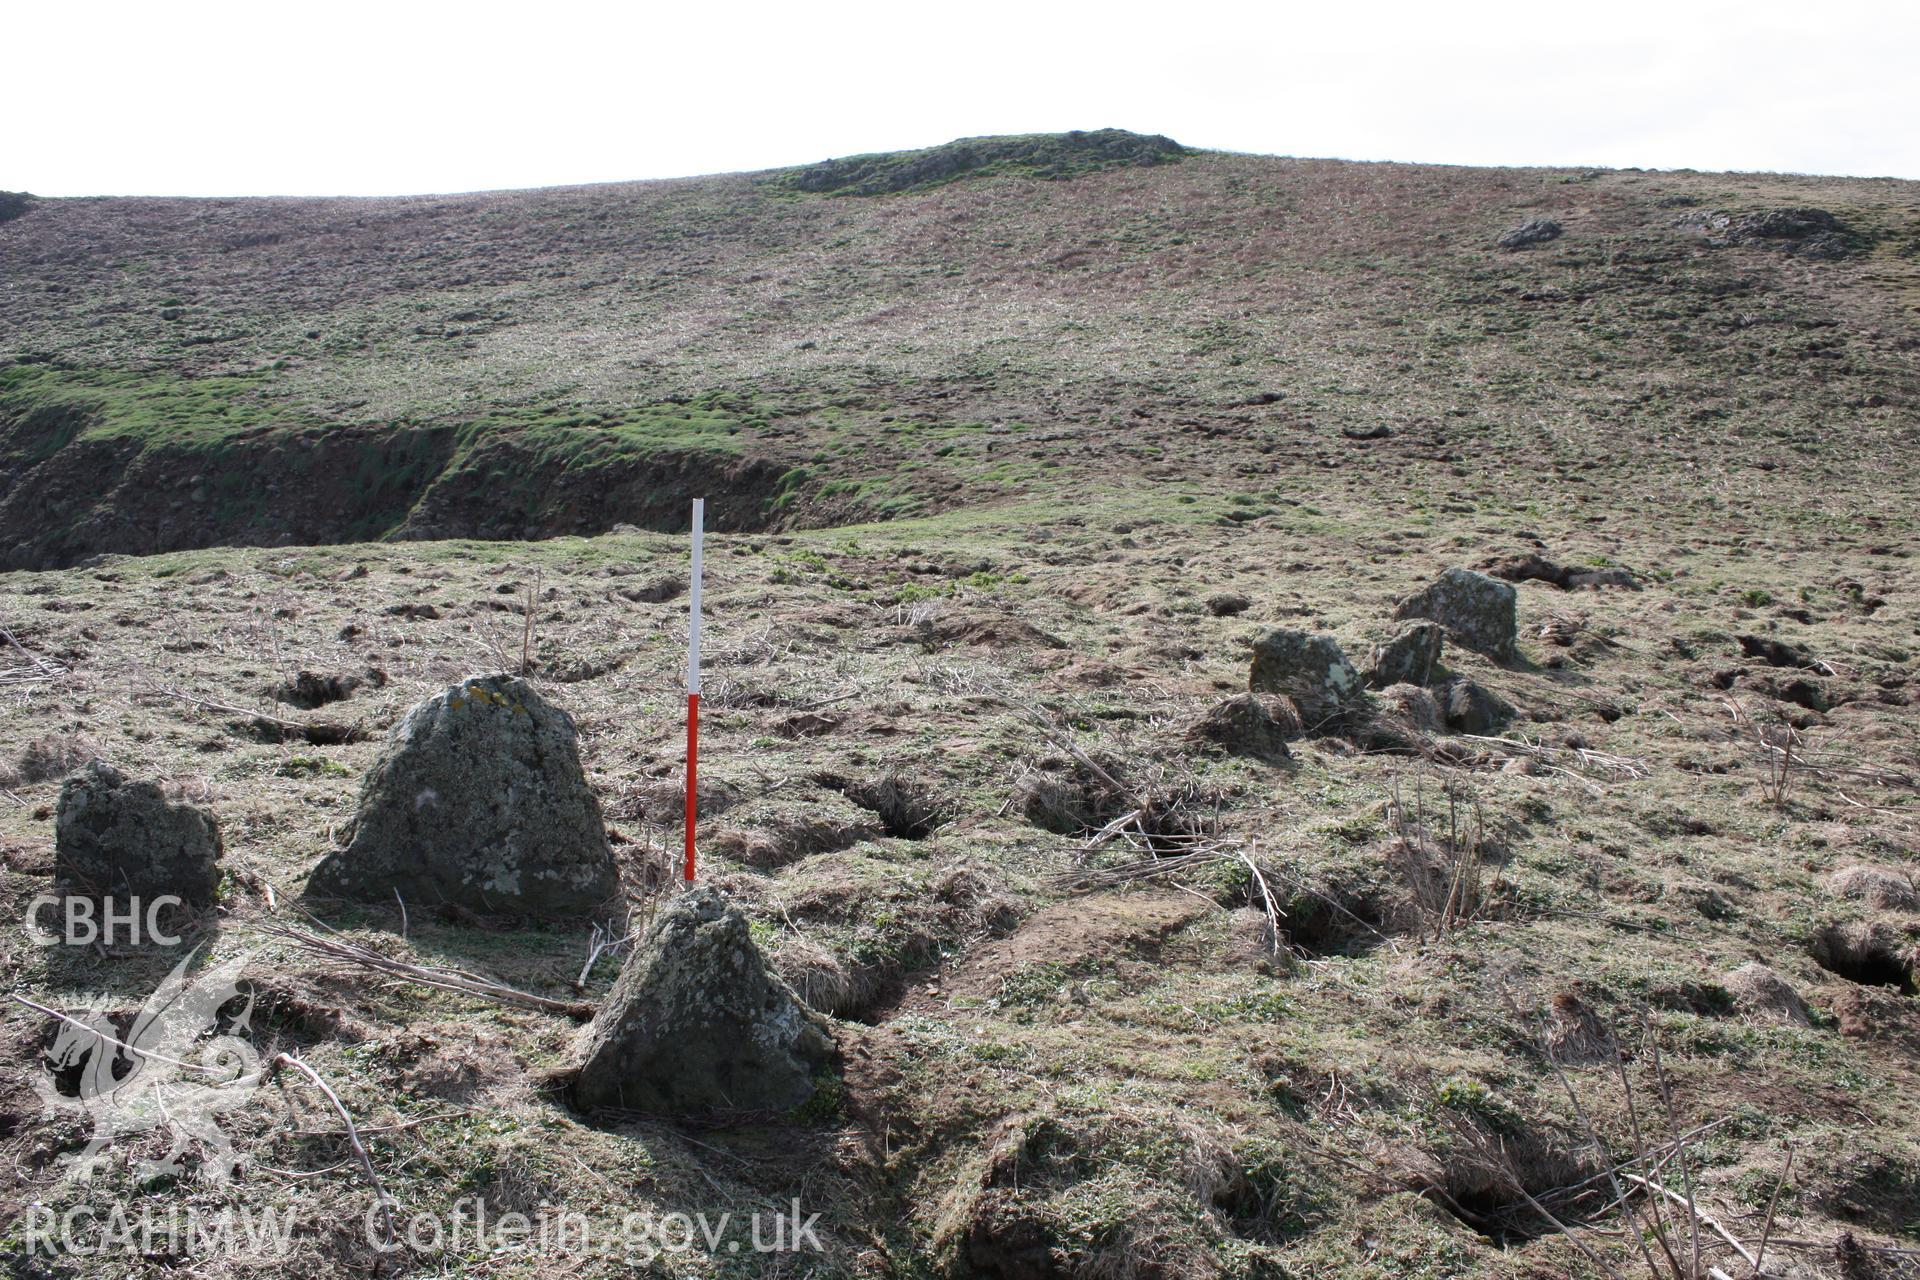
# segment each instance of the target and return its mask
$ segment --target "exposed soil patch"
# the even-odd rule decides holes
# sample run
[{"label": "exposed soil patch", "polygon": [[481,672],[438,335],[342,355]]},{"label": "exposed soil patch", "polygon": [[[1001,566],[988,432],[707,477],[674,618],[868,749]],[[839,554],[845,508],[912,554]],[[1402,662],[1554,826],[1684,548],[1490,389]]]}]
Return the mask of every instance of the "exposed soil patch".
[{"label": "exposed soil patch", "polygon": [[875,819],[837,796],[816,794],[813,799],[801,798],[798,803],[752,804],[734,812],[707,839],[712,852],[764,871],[771,871],[812,855],[845,849],[882,833],[882,827]]},{"label": "exposed soil patch", "polygon": [[1371,892],[1317,888],[1299,890],[1280,904],[1280,924],[1287,943],[1297,951],[1312,957],[1364,954],[1387,941],[1394,928],[1384,904]]},{"label": "exposed soil patch", "polygon": [[930,648],[960,644],[992,648],[1064,648],[1064,641],[1043,631],[1022,619],[1004,614],[973,611],[958,611],[950,613],[941,613],[912,625],[911,632],[920,643]]},{"label": "exposed soil patch", "polygon": [[684,530],[692,497],[706,496],[709,529],[751,531],[847,518],[853,511],[846,501],[793,504],[793,468],[773,455],[742,458],[723,452],[670,448],[611,456],[555,449],[551,443],[505,430],[465,449],[453,428],[336,428],[323,432],[262,431],[222,441],[220,469],[210,473],[204,452],[184,444],[148,444],[108,436],[46,441],[38,419],[0,421],[0,542],[9,546],[0,567],[39,569],[65,566],[100,553],[145,554],[208,546],[348,543],[378,539],[532,539],[605,532],[620,524],[661,531]]},{"label": "exposed soil patch", "polygon": [[688,589],[688,581],[676,575],[669,575],[635,586],[618,588],[616,594],[627,601],[637,603],[664,603],[684,595]]},{"label": "exposed soil patch", "polygon": [[1489,1241],[1504,1247],[1551,1235],[1558,1230],[1535,1206],[1542,1205],[1563,1223],[1577,1224],[1605,1200],[1594,1191],[1577,1186],[1596,1171],[1567,1137],[1544,1127],[1509,1118],[1497,1124],[1481,1118],[1446,1114],[1454,1140],[1442,1150],[1426,1154],[1410,1178],[1432,1200]]},{"label": "exposed soil patch", "polygon": [[1819,669],[1821,665],[1808,653],[1799,647],[1767,637],[1752,635],[1743,635],[1736,638],[1744,655],[1777,668]]},{"label": "exposed soil patch", "polygon": [[99,745],[85,733],[72,732],[46,735],[29,742],[21,751],[14,765],[0,768],[0,783],[9,786],[29,785],[61,778],[100,754]]},{"label": "exposed soil patch", "polygon": [[1056,758],[1043,761],[1018,781],[1010,804],[1033,826],[1057,834],[1071,836],[1098,829],[1128,810],[1128,797],[1111,779],[1111,770],[1098,771],[1080,762]]},{"label": "exposed soil patch", "polygon": [[1541,581],[1564,590],[1591,589],[1605,587],[1637,588],[1638,582],[1629,571],[1613,567],[1577,567],[1558,564],[1536,552],[1486,561],[1483,566],[1489,575],[1509,581]]}]

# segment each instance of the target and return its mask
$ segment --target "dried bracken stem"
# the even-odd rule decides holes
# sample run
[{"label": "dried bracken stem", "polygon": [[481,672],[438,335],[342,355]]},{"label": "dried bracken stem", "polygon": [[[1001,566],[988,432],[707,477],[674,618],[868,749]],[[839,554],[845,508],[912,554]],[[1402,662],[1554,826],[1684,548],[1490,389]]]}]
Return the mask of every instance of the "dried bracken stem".
[{"label": "dried bracken stem", "polygon": [[525,676],[532,672],[534,664],[534,642],[537,618],[537,605],[542,572],[536,568],[526,589],[521,653],[518,674]]},{"label": "dried bracken stem", "polygon": [[633,913],[630,913],[626,928],[616,931],[611,922],[604,926],[597,922],[591,925],[588,940],[588,953],[581,970],[573,985],[576,990],[583,991],[595,967],[605,954],[617,954],[629,947],[645,929],[636,930],[633,925]]},{"label": "dried bracken stem", "polygon": [[1251,904],[1269,914],[1270,922],[1280,937],[1286,936],[1276,899],[1268,888],[1271,881],[1281,883],[1294,893],[1313,898],[1360,932],[1379,942],[1389,942],[1388,936],[1339,901],[1292,875],[1279,865],[1259,862],[1236,841],[1198,836],[1170,843],[1182,850],[1099,868],[1081,868],[1052,878],[1051,886],[1066,893],[1086,893],[1130,883],[1169,880],[1184,873],[1195,872],[1222,861],[1234,861],[1254,868],[1252,892],[1257,892],[1263,900]]},{"label": "dried bracken stem", "polygon": [[[1624,1056],[1616,1058],[1612,1066],[1622,1089],[1633,1146],[1632,1156],[1609,1166],[1586,1182],[1605,1177],[1615,1194],[1607,1207],[1622,1206],[1634,1223],[1629,1234],[1652,1280],[1730,1280],[1725,1271],[1705,1261],[1702,1228],[1718,1237],[1748,1265],[1751,1277],[1759,1277],[1767,1246],[1785,1247],[1788,1242],[1772,1235],[1778,1199],[1792,1169],[1792,1150],[1769,1202],[1759,1249],[1750,1249],[1713,1216],[1701,1208],[1693,1176],[1692,1150],[1699,1139],[1727,1122],[1726,1117],[1681,1131],[1671,1087],[1656,1041],[1647,1034],[1647,1051],[1667,1129],[1676,1135],[1660,1145],[1649,1144],[1641,1118],[1639,1096],[1626,1069]],[[1603,1153],[1607,1148],[1571,1081],[1549,1049],[1544,1026],[1535,1031],[1541,1053],[1560,1082],[1592,1146]],[[1577,1232],[1541,1210],[1553,1228],[1580,1243]],[[1678,1171],[1681,1187],[1678,1191],[1663,1181],[1669,1168]],[[1518,1016],[1519,1008],[1509,996],[1509,1008]],[[1668,1206],[1676,1206],[1685,1213],[1667,1212]]]},{"label": "dried bracken stem", "polygon": [[[1398,776],[1389,783],[1388,816],[1396,837],[1391,856],[1423,917],[1423,934],[1438,942],[1463,924],[1484,918],[1501,886],[1497,872],[1492,883],[1484,880],[1483,859],[1486,827],[1485,816],[1476,794],[1453,782],[1444,787],[1445,810],[1428,817],[1424,774],[1416,776],[1411,807],[1405,800]],[[1437,835],[1433,827],[1444,822]]]},{"label": "dried bracken stem", "polygon": [[1763,1224],[1762,1234],[1752,1262],[1752,1273],[1755,1278],[1760,1276],[1770,1237],[1772,1236],[1779,1199],[1791,1177],[1795,1151],[1790,1143],[1782,1172],[1769,1199]]},{"label": "dried bracken stem", "polygon": [[1260,898],[1260,906],[1266,918],[1265,941],[1269,955],[1276,960],[1285,954],[1280,912],[1266,879],[1255,859],[1248,853],[1235,847],[1234,851],[1249,873]]},{"label": "dried bracken stem", "polygon": [[373,1190],[382,1215],[384,1235],[384,1248],[393,1249],[397,1238],[394,1221],[393,1202],[380,1180],[352,1116],[337,1094],[311,1066],[291,1054],[280,1053],[270,1060],[270,1074],[284,1067],[290,1067],[300,1073],[322,1093],[340,1117],[345,1127],[345,1136],[360,1165],[363,1175]]},{"label": "dried bracken stem", "polygon": [[263,931],[321,955],[431,987],[451,991],[502,1004],[559,1013],[578,1019],[590,1018],[596,1010],[592,1003],[552,999],[528,993],[462,970],[414,964],[398,960],[350,942],[329,929],[330,937],[273,921],[263,926]]},{"label": "dried bracken stem", "polygon": [[1145,808],[1144,800],[1095,761],[1061,728],[1035,704],[1023,701],[997,690],[986,690],[987,695],[1018,714],[1110,788],[1114,794],[1134,798],[1137,808]]},{"label": "dried bracken stem", "polygon": [[1728,700],[1726,704],[1737,730],[1747,735],[1759,749],[1766,772],[1762,782],[1762,791],[1769,804],[1776,808],[1785,808],[1800,761],[1798,754],[1803,746],[1801,735],[1792,726],[1784,724],[1764,725],[1756,721],[1738,701]]},{"label": "dried bracken stem", "polygon": [[1554,773],[1563,773],[1570,769],[1589,774],[1631,780],[1645,779],[1650,773],[1649,765],[1637,758],[1580,747],[1558,747],[1530,740],[1522,736],[1487,736],[1462,733],[1454,735],[1464,740],[1485,743],[1512,758],[1529,758],[1544,764]]},{"label": "dried bracken stem", "polygon": [[1757,1274],[1759,1267],[1759,1258],[1725,1229],[1718,1221],[1700,1209],[1694,1201],[1651,1179],[1628,1172],[1622,1176],[1628,1181],[1665,1197],[1688,1210],[1696,1224],[1694,1229],[1695,1269],[1699,1270],[1697,1226],[1704,1226],[1718,1235],[1739,1254]]},{"label": "dried bracken stem", "polygon": [[14,993],[9,993],[10,998],[24,1007],[46,1015],[86,1033],[97,1043],[108,1044],[134,1055],[186,1070],[208,1074],[221,1074],[218,1068],[187,1062],[142,1048],[110,1035],[55,1009]]},{"label": "dried bracken stem", "polygon": [[0,627],[0,636],[11,649],[27,660],[27,665],[0,669],[0,685],[22,684],[63,679],[68,673],[67,668],[51,662],[30,651],[6,627]]}]

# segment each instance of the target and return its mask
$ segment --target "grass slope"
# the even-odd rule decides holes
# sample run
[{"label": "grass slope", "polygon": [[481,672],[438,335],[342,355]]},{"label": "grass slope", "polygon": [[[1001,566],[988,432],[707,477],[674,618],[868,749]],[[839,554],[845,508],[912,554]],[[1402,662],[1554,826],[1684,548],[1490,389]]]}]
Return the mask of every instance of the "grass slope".
[{"label": "grass slope", "polygon": [[[256,949],[261,1045],[296,1050],[341,1091],[403,1213],[569,1211],[609,1233],[627,1213],[818,1210],[825,1255],[775,1259],[701,1246],[652,1258],[427,1242],[384,1265],[405,1275],[1515,1277],[1605,1274],[1520,1194],[1547,1198],[1609,1268],[1641,1275],[1626,1210],[1565,1190],[1634,1148],[1628,1084],[1653,1142],[1702,1125],[1688,1175],[1703,1206],[1751,1248],[1778,1193],[1769,1275],[1903,1275],[1920,1240],[1920,1000],[1915,994],[1920,606],[1911,486],[1916,335],[1912,184],[1774,177],[1369,166],[1200,154],[1051,181],[996,172],[856,199],[795,191],[783,175],[404,201],[38,201],[2,227],[11,529],[60,526],[46,560],[137,549],[76,567],[0,573],[0,622],[65,675],[12,683],[0,758],[0,898],[17,912],[48,884],[60,772],[96,752],[210,807],[228,844],[224,897],[199,934],[220,957]],[[797,991],[837,1019],[847,1070],[805,1113],[727,1129],[577,1116],[541,1085],[576,1053],[570,1020],[366,977],[270,937],[346,819],[383,733],[422,695],[520,655],[532,589],[534,679],[572,713],[636,903],[675,855],[684,546],[669,531],[693,487],[739,500],[709,544],[704,856]],[[1515,705],[1500,733],[1297,738],[1285,763],[1217,754],[1187,729],[1247,681],[1247,640],[1265,625],[1328,631],[1362,662],[1403,597],[1447,567],[1525,554],[1633,573],[1641,590],[1520,583],[1521,660],[1504,668],[1449,647],[1444,663]],[[239,1182],[137,1184],[120,1155],[158,1155],[160,1135],[128,1137],[92,1189],[59,1180],[85,1125],[33,1094],[46,1020],[9,1004],[0,1087],[0,1203],[279,1206],[302,1214],[288,1274],[371,1272],[366,1192],[333,1114],[292,1084],[222,1118],[247,1162]],[[308,903],[367,946],[573,999],[586,930],[543,930]],[[1079,752],[1264,872],[1291,948],[1268,952],[1248,864],[1125,839],[1088,847],[1102,798],[1069,822]],[[1397,814],[1419,805],[1437,829],[1449,794],[1481,815],[1482,910],[1437,931]],[[8,983],[59,1003],[138,1006],[172,956],[13,945]],[[1698,213],[1811,206],[1835,213],[1856,247],[1833,261],[1727,239]],[[0,1245],[21,1274],[145,1275],[140,1258],[29,1259],[18,1219]],[[207,703],[359,726],[367,737],[314,746]],[[366,677],[345,701],[303,712],[276,696],[300,670]],[[224,527],[177,487],[157,514],[130,491],[188,457]],[[1755,1004],[1736,971],[1759,960],[1805,999],[1804,1021]],[[1566,234],[1517,254],[1492,247],[1500,230],[1543,215]],[[260,1264],[180,1248],[164,1262],[226,1277]],[[1763,740],[1793,733],[1797,763],[1779,796]],[[247,497],[245,476],[324,476],[309,510],[296,483]],[[1707,1260],[1739,1276],[1746,1266],[1711,1234]],[[213,546],[222,527],[277,546]]]}]

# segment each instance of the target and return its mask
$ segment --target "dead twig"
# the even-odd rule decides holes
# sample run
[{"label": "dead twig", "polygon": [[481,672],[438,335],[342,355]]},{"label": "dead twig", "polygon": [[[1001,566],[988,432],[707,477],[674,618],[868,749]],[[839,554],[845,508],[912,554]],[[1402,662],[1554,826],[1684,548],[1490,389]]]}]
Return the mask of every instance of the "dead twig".
[{"label": "dead twig", "polygon": [[6,627],[0,627],[0,635],[13,650],[26,659],[32,671],[38,674],[22,675],[28,668],[14,667],[0,673],[0,683],[25,683],[37,680],[53,680],[62,678],[69,673],[65,667],[50,662],[30,651]]},{"label": "dead twig", "polygon": [[9,993],[10,998],[23,1006],[46,1015],[89,1034],[99,1043],[109,1044],[137,1056],[186,1070],[215,1075],[225,1074],[221,1069],[203,1064],[190,1063],[148,1050],[126,1042],[57,1010],[15,993]]},{"label": "dead twig", "polygon": [[1265,939],[1270,957],[1277,959],[1285,953],[1282,938],[1281,914],[1275,899],[1259,866],[1252,856],[1236,847],[1235,852],[1248,871],[1261,899],[1260,904],[1266,919]]},{"label": "dead twig", "polygon": [[1522,736],[1487,736],[1462,733],[1455,736],[1465,740],[1486,743],[1513,757],[1525,757],[1553,765],[1573,767],[1587,773],[1633,780],[1646,778],[1651,773],[1645,762],[1637,758],[1580,747],[1558,747],[1530,740]]},{"label": "dead twig", "polygon": [[[1718,1221],[1697,1206],[1693,1200],[1653,1180],[1636,1174],[1627,1173],[1622,1175],[1626,1180],[1665,1197],[1687,1210],[1699,1226],[1704,1226],[1719,1236],[1745,1260],[1757,1276],[1759,1268],[1759,1258],[1721,1225]],[[1695,1239],[1695,1266],[1698,1271],[1698,1243]]]},{"label": "dead twig", "polygon": [[341,1118],[345,1128],[345,1136],[360,1165],[362,1172],[374,1192],[382,1214],[386,1248],[394,1247],[396,1237],[392,1200],[378,1176],[352,1116],[337,1094],[314,1069],[302,1060],[290,1054],[280,1053],[270,1060],[270,1073],[289,1066],[311,1082],[325,1097]]}]

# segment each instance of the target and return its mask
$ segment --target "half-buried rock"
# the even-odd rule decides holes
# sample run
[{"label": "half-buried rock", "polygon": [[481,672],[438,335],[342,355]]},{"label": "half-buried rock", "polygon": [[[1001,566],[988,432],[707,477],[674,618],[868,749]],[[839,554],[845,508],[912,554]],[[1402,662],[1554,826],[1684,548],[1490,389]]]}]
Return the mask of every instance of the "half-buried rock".
[{"label": "half-buried rock", "polygon": [[1308,734],[1336,733],[1362,693],[1362,681],[1333,637],[1283,628],[1270,628],[1252,642],[1253,658],[1249,680],[1250,691],[1284,694],[1293,700]]},{"label": "half-buried rock", "polygon": [[57,882],[69,893],[136,902],[173,894],[193,909],[211,905],[220,879],[221,837],[211,816],[190,804],[172,802],[155,782],[129,780],[112,766],[97,759],[64,783],[57,806],[55,860]]},{"label": "half-buried rock", "polygon": [[1396,620],[1429,619],[1441,625],[1454,643],[1500,662],[1512,662],[1516,656],[1517,616],[1517,596],[1513,586],[1468,569],[1450,568],[1424,590],[1402,601],[1395,613]]},{"label": "half-buried rock", "polygon": [[1399,684],[1426,686],[1432,678],[1442,652],[1445,632],[1441,624],[1424,621],[1407,622],[1388,642],[1374,648],[1369,683],[1380,690]]},{"label": "half-buried rock", "polygon": [[507,675],[475,676],[417,704],[397,726],[365,782],[347,847],[326,857],[310,882],[316,893],[392,903],[396,892],[410,906],[456,905],[475,912],[586,920],[616,894],[619,880],[601,812],[580,765],[575,723],[521,680]]},{"label": "half-buried rock", "polygon": [[572,1088],[575,1104],[585,1109],[614,1108],[666,1115],[786,1111],[804,1104],[815,1093],[815,1075],[832,1064],[837,1054],[826,1023],[803,1007],[791,990],[775,976],[751,938],[746,918],[714,888],[704,887],[679,897],[662,914],[627,961],[588,1033],[588,1051]]}]

